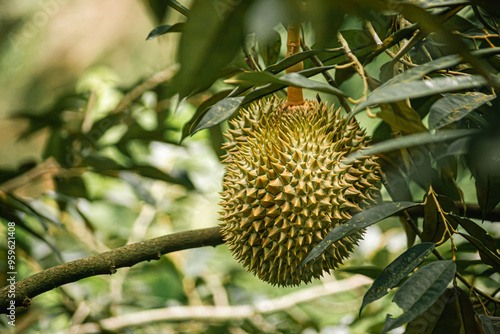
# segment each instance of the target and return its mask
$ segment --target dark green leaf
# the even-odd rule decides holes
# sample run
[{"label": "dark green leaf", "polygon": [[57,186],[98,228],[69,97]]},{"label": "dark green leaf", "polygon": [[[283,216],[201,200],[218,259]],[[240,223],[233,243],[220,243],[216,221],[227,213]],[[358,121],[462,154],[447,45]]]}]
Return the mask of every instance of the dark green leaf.
[{"label": "dark green leaf", "polygon": [[298,73],[291,73],[278,77],[266,72],[245,72],[239,74],[231,80],[227,80],[226,82],[231,83],[246,85],[274,84],[304,88],[336,95],[347,96],[339,89],[323,83],[311,80]]},{"label": "dark green leaf", "polygon": [[185,124],[182,130],[181,142],[194,131],[191,131],[198,125],[208,108],[212,106],[216,103],[228,96],[234,90],[228,89],[230,90],[223,90],[215,94],[211,97],[201,103],[198,107],[195,113],[192,117],[190,121]]},{"label": "dark green leaf", "polygon": [[146,40],[150,40],[154,38],[167,33],[176,32],[181,32],[183,29],[184,23],[177,23],[173,25],[162,25],[155,28],[149,33],[146,39]]},{"label": "dark green leaf", "polygon": [[496,250],[492,250],[488,248],[478,239],[474,237],[459,232],[459,234],[470,242],[478,249],[480,257],[483,261],[485,263],[491,266],[498,272],[500,272],[500,257]]},{"label": "dark green leaf", "polygon": [[335,271],[339,271],[346,272],[350,273],[363,275],[370,278],[375,279],[381,274],[382,270],[381,268],[374,266],[347,266],[349,267],[340,268]]},{"label": "dark green leaf", "polygon": [[175,10],[185,16],[188,16],[189,14],[189,10],[177,1],[175,0],[165,0],[167,1],[167,5]]},{"label": "dark green leaf", "polygon": [[[445,224],[451,224],[452,228],[457,228],[457,222],[453,217],[445,214],[446,222],[443,219],[442,213],[440,212],[432,195],[428,195],[425,200],[424,215],[422,234],[421,239],[424,241],[428,241],[440,244],[444,243],[450,237]],[[437,195],[436,198],[441,209],[445,212],[456,212],[457,210],[453,201],[446,197],[441,195]]]},{"label": "dark green leaf", "polygon": [[419,203],[409,202],[392,202],[390,203],[384,203],[368,209],[356,214],[348,221],[336,227],[329,232],[323,241],[316,245],[303,262],[301,266],[303,267],[307,263],[321,255],[330,245],[358,230],[363,229],[380,221],[396,213],[406,209],[420,205]]},{"label": "dark green leaf", "polygon": [[500,317],[487,316],[482,314],[478,316],[482,323],[482,328],[485,334],[498,334],[500,331]]},{"label": "dark green leaf", "polygon": [[387,315],[382,334],[393,329],[401,326],[411,321],[431,307],[442,294],[455,275],[456,269],[456,264],[450,260],[443,260],[430,263],[420,269],[407,280],[403,284],[397,291],[393,300],[404,312],[401,316],[395,319],[389,314]]},{"label": "dark green leaf", "polygon": [[471,2],[469,1],[457,0],[414,0],[413,3],[417,4],[423,8],[430,8],[441,7],[457,5],[467,5]]},{"label": "dark green leaf", "polygon": [[486,230],[484,230],[481,226],[469,219],[461,217],[456,215],[452,215],[452,218],[456,220],[459,225],[463,227],[468,234],[474,237],[479,240],[488,248],[493,251],[497,249],[496,243],[492,236],[488,234]]},{"label": "dark green leaf", "polygon": [[492,129],[489,133],[484,133],[484,135],[473,137],[468,148],[468,153],[466,157],[467,164],[475,180],[476,192],[479,204],[483,212],[483,217],[497,205],[500,201],[500,168],[498,168],[500,159],[500,151],[498,148],[500,144],[500,138],[497,127]]},{"label": "dark green leaf", "polygon": [[170,183],[179,184],[185,187],[190,190],[194,190],[194,186],[185,171],[175,170],[170,171],[168,174],[162,171],[155,167],[151,166],[135,166],[131,169],[134,171],[137,171],[140,175],[151,178],[164,181]]},{"label": "dark green leaf", "polygon": [[408,147],[432,144],[435,144],[477,134],[478,130],[443,130],[434,134],[428,133],[422,133],[412,134],[397,138],[384,141],[367,148],[355,152],[349,155],[344,162],[345,164],[349,164],[362,157],[400,149]]},{"label": "dark green leaf", "polygon": [[245,34],[243,30],[244,18],[247,9],[254,1],[244,1],[228,3],[206,0],[195,0],[191,8],[188,20],[185,24],[183,33],[179,42],[178,55],[180,69],[173,80],[173,85],[182,98],[197,90],[209,87],[220,75],[220,71],[232,61],[241,47],[244,40]]},{"label": "dark green leaf", "polygon": [[193,134],[199,131],[216,125],[220,123],[225,120],[238,110],[244,97],[232,97],[230,98],[226,98],[216,103],[203,117],[196,128],[192,132]]},{"label": "dark green leaf", "polygon": [[[200,130],[218,124],[212,121],[208,127],[204,122],[212,120],[212,116],[207,116],[209,113],[216,117],[219,123],[230,117],[231,115],[239,109],[233,106],[235,105],[234,101],[228,104],[234,107],[227,109],[224,115],[220,114],[217,105],[200,114],[200,121],[193,122],[193,124],[197,124],[196,128],[190,133],[191,135]],[[270,94],[280,90],[285,87],[285,85],[273,83],[258,88],[245,95],[239,106],[241,107]],[[333,66],[326,66],[304,70],[296,73],[307,77],[312,76],[335,67]],[[231,93],[228,98],[220,101],[220,104],[225,104],[224,100],[233,99],[233,93]],[[241,91],[240,86],[238,86],[233,92]]]},{"label": "dark green leaf", "polygon": [[464,94],[447,94],[441,99],[432,105],[429,115],[429,127],[431,130],[440,128],[457,121],[468,115],[472,111],[476,109],[485,103],[497,97],[494,95],[488,95],[477,92],[468,92]]},{"label": "dark green leaf", "polygon": [[435,246],[434,243],[426,242],[414,246],[407,250],[386,267],[380,275],[376,279],[364,296],[361,308],[359,313],[361,314],[363,308],[372,302],[377,300],[386,295],[388,291],[396,286],[426,259],[432,252]]},{"label": "dark green leaf", "polygon": [[414,81],[383,85],[368,95],[367,99],[357,105],[353,110],[352,116],[368,107],[381,103],[386,103],[427,96],[441,93],[457,91],[465,89],[477,88],[488,84],[487,80],[478,75],[473,75],[469,76],[442,77],[420,81]]}]

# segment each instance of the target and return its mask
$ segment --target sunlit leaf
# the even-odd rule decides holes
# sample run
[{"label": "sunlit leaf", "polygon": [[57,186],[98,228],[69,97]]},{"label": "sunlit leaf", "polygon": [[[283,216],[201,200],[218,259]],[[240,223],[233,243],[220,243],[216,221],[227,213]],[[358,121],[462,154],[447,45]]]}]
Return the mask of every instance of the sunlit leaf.
[{"label": "sunlit leaf", "polygon": [[411,321],[431,307],[444,291],[455,275],[456,269],[456,264],[450,260],[441,260],[426,265],[421,268],[415,273],[398,288],[393,300],[404,312],[400,317],[394,319],[390,314],[387,315],[382,334],[401,326]]},{"label": "sunlit leaf", "polygon": [[344,163],[349,164],[362,157],[391,151],[407,147],[418,146],[422,145],[435,144],[464,137],[476,135],[479,131],[475,130],[468,130],[443,130],[434,134],[428,133],[422,133],[412,134],[384,141],[374,145],[365,149],[362,149],[351,154],[347,157]]},{"label": "sunlit leaf", "polygon": [[464,94],[447,94],[442,98],[432,105],[429,115],[429,129],[438,129],[449,124],[457,121],[468,115],[472,111],[489,101],[497,97],[494,95],[488,95],[477,92],[468,92]]},{"label": "sunlit leaf", "polygon": [[396,213],[412,207],[420,205],[419,203],[409,202],[392,202],[381,204],[356,214],[348,221],[332,229],[323,240],[313,248],[301,265],[302,266],[321,255],[330,245],[358,230],[363,229],[380,221]]},{"label": "sunlit leaf", "polygon": [[387,85],[383,85],[368,95],[367,99],[360,103],[352,110],[354,114],[370,106],[381,103],[387,103],[432,95],[440,93],[451,92],[466,89],[477,88],[488,84],[487,80],[481,76],[477,75],[472,75],[468,76],[442,77],[418,81],[403,82]]},{"label": "sunlit leaf", "polygon": [[365,307],[372,302],[379,299],[387,294],[389,290],[395,287],[430,255],[435,246],[434,243],[426,242],[414,246],[407,250],[386,267],[380,275],[376,279],[364,296],[361,308],[360,309],[360,314]]},{"label": "sunlit leaf", "polygon": [[146,40],[150,40],[161,35],[168,33],[177,32],[181,32],[183,29],[184,23],[177,23],[173,25],[162,25],[155,28],[149,33],[146,39]]}]

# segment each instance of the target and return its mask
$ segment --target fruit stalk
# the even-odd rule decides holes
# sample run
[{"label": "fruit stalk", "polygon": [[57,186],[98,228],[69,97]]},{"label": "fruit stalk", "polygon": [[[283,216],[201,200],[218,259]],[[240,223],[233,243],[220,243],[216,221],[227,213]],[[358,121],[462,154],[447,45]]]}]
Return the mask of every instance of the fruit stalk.
[{"label": "fruit stalk", "polygon": [[[287,52],[286,57],[288,57],[299,52],[300,50],[300,23],[290,23],[287,28],[288,35],[287,36]],[[288,102],[287,102],[289,106],[295,106],[300,105],[304,103],[302,88],[294,87],[289,86],[287,92]],[[303,70],[303,62],[300,62],[286,69],[286,74]]]}]

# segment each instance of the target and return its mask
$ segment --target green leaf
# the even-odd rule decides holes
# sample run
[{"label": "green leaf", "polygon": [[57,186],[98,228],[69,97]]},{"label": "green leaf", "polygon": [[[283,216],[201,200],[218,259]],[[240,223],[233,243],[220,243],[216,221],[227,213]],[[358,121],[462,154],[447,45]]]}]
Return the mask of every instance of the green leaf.
[{"label": "green leaf", "polygon": [[336,271],[348,272],[349,273],[364,275],[365,276],[371,278],[375,280],[382,272],[382,269],[378,267],[374,266],[349,266],[342,268],[336,269]]},{"label": "green leaf", "polygon": [[[282,84],[272,83],[256,89],[247,94],[243,99],[238,107],[236,107],[236,100],[230,101],[227,103],[230,109],[226,108],[222,115],[218,109],[220,107],[216,105],[206,111],[200,114],[200,120],[193,123],[194,124],[198,124],[194,130],[190,133],[191,135],[202,129],[218,124],[228,118],[241,107],[265,96],[280,90],[286,86]],[[304,70],[296,73],[307,77],[312,76],[335,67],[333,66],[324,66],[326,67],[321,67]],[[224,105],[226,104],[225,100],[234,98],[233,92],[241,92],[242,90],[240,85],[229,95],[230,97],[220,101],[220,105]],[[205,124],[205,122],[210,122],[210,125]]]},{"label": "green leaf", "polygon": [[452,215],[451,217],[456,220],[459,225],[463,227],[468,234],[476,238],[482,242],[486,247],[493,251],[497,248],[496,243],[493,237],[486,232],[481,226],[469,219],[461,217],[456,215]]},{"label": "green leaf", "polygon": [[395,287],[427,258],[432,252],[436,244],[430,242],[426,242],[414,246],[407,250],[386,267],[380,275],[376,279],[364,296],[362,304],[359,313],[360,314],[367,305],[379,299],[387,294],[389,290]]},{"label": "green leaf", "polygon": [[470,4],[470,1],[456,0],[413,0],[413,2],[423,8],[430,8],[441,7],[457,5],[466,5]]},{"label": "green leaf", "polygon": [[[447,222],[443,221],[443,217],[440,212],[433,197],[431,195],[427,195],[424,201],[426,203],[424,209],[424,217],[421,240],[442,244],[449,238],[449,233],[447,233],[446,226],[447,223],[451,224],[453,228],[456,228],[458,224],[453,218],[447,214],[445,216]],[[442,195],[437,195],[436,197],[440,207],[445,212],[456,212],[456,207],[453,201]]]},{"label": "green leaf", "polygon": [[196,90],[208,88],[220,75],[221,70],[226,67],[235,57],[241,48],[245,35],[243,30],[244,18],[247,9],[254,1],[244,1],[227,3],[208,0],[195,0],[191,8],[188,20],[184,26],[184,30],[179,43],[178,52],[178,57],[180,65],[180,70],[173,79],[172,86],[179,92],[181,99]]},{"label": "green leaf", "polygon": [[432,105],[429,115],[429,130],[437,129],[457,121],[468,115],[472,111],[476,109],[485,103],[496,98],[496,95],[488,95],[477,92],[468,92],[464,94],[447,94],[442,98]]},{"label": "green leaf", "polygon": [[186,123],[183,127],[182,131],[181,142],[188,136],[193,133],[193,129],[197,126],[203,117],[208,109],[215,104],[228,96],[234,90],[230,89],[220,91],[201,103],[198,107],[195,113],[192,117],[191,120]]},{"label": "green leaf", "polygon": [[359,150],[351,154],[343,161],[345,164],[349,164],[362,157],[368,156],[414,146],[426,145],[431,144],[435,144],[477,134],[478,130],[472,130],[468,129],[464,130],[443,130],[434,134],[428,133],[420,133],[407,135],[405,136],[387,140],[364,149]]},{"label": "green leaf", "polygon": [[451,92],[466,89],[476,88],[487,85],[488,81],[480,75],[471,75],[468,76],[442,77],[420,81],[416,81],[404,82],[381,86],[368,95],[367,99],[357,105],[353,110],[351,117],[355,114],[370,106],[382,103],[387,103],[432,95],[440,93]]},{"label": "green leaf", "polygon": [[482,323],[482,328],[485,334],[498,334],[500,331],[500,317],[487,316],[482,314],[478,316]]},{"label": "green leaf", "polygon": [[431,263],[421,268],[407,280],[403,284],[397,291],[393,300],[404,312],[401,316],[395,319],[389,314],[387,315],[382,334],[393,329],[401,326],[411,321],[431,307],[442,294],[455,275],[456,269],[456,264],[450,260],[443,260]]},{"label": "green leaf", "polygon": [[173,25],[162,25],[154,28],[148,35],[146,39],[146,40],[150,40],[154,38],[167,33],[176,32],[181,32],[183,29],[185,23],[177,23]]},{"label": "green leaf", "polygon": [[480,257],[483,261],[485,263],[491,266],[498,272],[500,272],[500,257],[496,251],[497,250],[492,250],[485,246],[483,242],[477,238],[459,232],[460,235],[466,239],[478,249]]},{"label": "green leaf", "polygon": [[347,96],[339,89],[323,83],[311,80],[298,73],[291,73],[278,77],[266,72],[245,72],[239,74],[230,80],[226,80],[227,83],[246,85],[276,84],[286,86],[290,86],[303,88],[336,95]]},{"label": "green leaf", "polygon": [[406,209],[420,205],[420,203],[408,202],[393,202],[381,204],[356,214],[348,221],[332,229],[320,243],[314,247],[303,262],[301,266],[302,267],[309,262],[319,256],[331,245],[335,242],[345,237],[358,230],[363,229],[380,221],[396,213]]},{"label": "green leaf", "polygon": [[478,328],[475,319],[475,313],[471,302],[467,293],[458,287],[447,288],[444,292],[432,306],[409,323],[406,328],[405,334],[427,334],[450,333],[479,334]]},{"label": "green leaf", "polygon": [[216,103],[203,117],[197,127],[193,130],[193,134],[199,131],[216,125],[227,119],[229,117],[240,108],[241,103],[245,97],[229,97],[231,98],[226,98]]},{"label": "green leaf", "polygon": [[189,10],[177,1],[175,0],[167,0],[167,5],[175,10],[185,16],[188,16],[189,14]]}]

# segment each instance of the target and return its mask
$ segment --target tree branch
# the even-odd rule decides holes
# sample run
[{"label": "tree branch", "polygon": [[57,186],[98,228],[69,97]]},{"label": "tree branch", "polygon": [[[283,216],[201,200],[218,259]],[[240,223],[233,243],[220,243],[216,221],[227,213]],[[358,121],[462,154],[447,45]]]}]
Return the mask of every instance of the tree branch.
[{"label": "tree branch", "polygon": [[[180,232],[137,243],[130,244],[113,250],[50,268],[15,283],[15,307],[29,307],[32,298],[62,285],[74,282],[89,277],[108,274],[114,274],[118,268],[129,267],[141,262],[160,259],[161,255],[181,250],[222,244],[223,240],[218,227]],[[8,285],[0,290],[0,314],[7,313],[7,309],[11,300],[8,295],[12,286]],[[467,204],[466,217],[482,219],[480,206]],[[493,221],[500,221],[500,209],[496,208],[484,218]],[[409,209],[419,216],[423,216],[423,208]],[[463,208],[459,214],[463,214]]]},{"label": "tree branch", "polygon": [[[214,246],[224,243],[218,227],[209,228],[176,233],[141,242],[131,244],[103,253],[56,266],[35,274],[15,283],[15,307],[22,306],[26,308],[30,306],[32,298],[62,285],[78,281],[84,278],[99,275],[114,274],[117,268],[130,267],[140,262],[160,259],[161,255],[176,251],[207,246]],[[0,290],[0,313],[7,313],[7,308],[10,304],[9,291],[12,287],[8,285]]]}]

